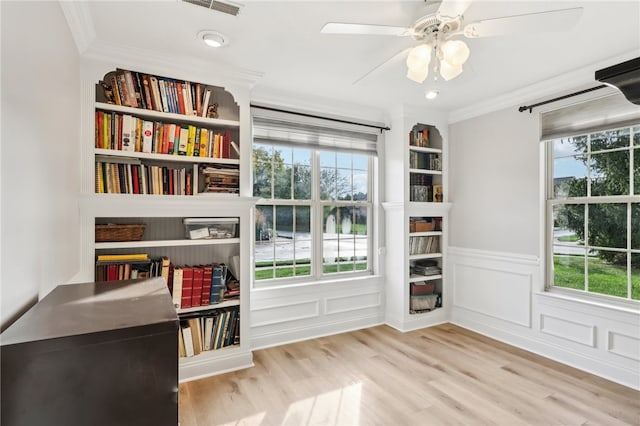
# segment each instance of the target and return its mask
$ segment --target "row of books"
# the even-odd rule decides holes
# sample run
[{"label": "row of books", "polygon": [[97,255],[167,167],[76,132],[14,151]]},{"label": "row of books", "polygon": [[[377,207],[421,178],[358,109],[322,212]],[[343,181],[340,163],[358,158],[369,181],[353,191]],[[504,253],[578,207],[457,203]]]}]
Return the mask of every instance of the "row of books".
[{"label": "row of books", "polygon": [[435,153],[426,153],[422,152],[410,151],[409,160],[409,166],[410,168],[426,170],[441,171],[441,162],[440,155]]},{"label": "row of books", "polygon": [[165,257],[156,258],[150,259],[147,254],[136,254],[132,255],[98,255],[95,267],[95,281],[114,281],[163,276],[163,267],[167,279],[168,275],[169,260]]},{"label": "row of books", "polygon": [[95,161],[95,193],[135,194],[172,195],[193,195],[193,168],[173,168],[165,166],[146,165],[134,159],[128,162],[118,159],[117,162]]},{"label": "row of books", "polygon": [[211,305],[220,302],[226,298],[233,298],[239,296],[239,284],[228,292],[226,287],[228,270],[225,264],[215,264],[192,266],[185,266],[175,267],[172,275],[170,269],[168,286],[170,287],[174,306],[178,309],[183,309]]},{"label": "row of books", "polygon": [[425,254],[438,253],[440,250],[440,243],[439,245],[440,238],[437,236],[418,236],[410,238],[409,249],[409,255],[421,254]]},{"label": "row of books", "polygon": [[213,94],[210,88],[202,84],[135,72],[127,70],[118,69],[114,72],[110,72],[106,75],[104,80],[100,82],[106,102],[130,107],[188,115],[193,115],[205,117],[208,113]]},{"label": "row of books", "polygon": [[162,276],[167,283],[175,308],[180,309],[213,305],[225,300],[238,298],[240,294],[239,282],[223,263],[217,263],[195,266],[175,266],[167,256],[151,258],[145,253],[136,253],[132,254],[110,254],[97,256],[95,268],[95,281],[110,281]]},{"label": "row of books", "polygon": [[200,316],[181,320],[178,341],[178,352],[180,357],[189,357],[197,355],[205,351],[217,350],[228,346],[240,344],[240,312],[238,306],[212,311]]},{"label": "row of books", "polygon": [[211,158],[226,159],[239,156],[239,146],[232,141],[231,130],[226,130],[223,134],[210,129],[193,125],[184,125],[145,120],[135,116],[106,111],[96,110],[95,115],[95,148],[133,152],[154,153]]},{"label": "row of books", "polygon": [[429,147],[429,133],[427,128],[419,130],[414,130],[409,133],[409,145],[419,147]]}]

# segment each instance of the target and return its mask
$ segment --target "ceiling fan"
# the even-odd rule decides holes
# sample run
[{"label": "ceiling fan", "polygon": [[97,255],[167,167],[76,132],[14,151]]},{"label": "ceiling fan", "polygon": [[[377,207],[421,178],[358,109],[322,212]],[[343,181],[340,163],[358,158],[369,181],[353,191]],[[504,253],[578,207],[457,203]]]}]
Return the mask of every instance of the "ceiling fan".
[{"label": "ceiling fan", "polygon": [[[473,0],[442,0],[437,10],[420,17],[410,27],[405,27],[352,23],[343,23],[331,22],[324,25],[321,32],[328,34],[350,34],[410,37],[420,43],[412,48],[405,49],[374,68],[353,83],[357,83],[377,69],[398,58],[406,56],[407,77],[415,82],[422,83],[428,77],[432,55],[435,59],[434,72],[447,81],[456,77],[462,73],[464,64],[470,55],[470,51],[466,43],[456,37],[477,38],[547,31],[558,31],[567,30],[577,23],[582,13],[581,7],[545,11],[541,12],[487,19],[466,23],[463,15]],[[433,0],[424,2],[433,4]]]}]

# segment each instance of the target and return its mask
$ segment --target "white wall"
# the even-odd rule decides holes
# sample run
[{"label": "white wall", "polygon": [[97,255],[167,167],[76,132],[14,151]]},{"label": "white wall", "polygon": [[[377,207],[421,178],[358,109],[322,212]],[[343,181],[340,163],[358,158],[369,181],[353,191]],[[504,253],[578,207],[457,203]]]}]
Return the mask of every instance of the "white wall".
[{"label": "white wall", "polygon": [[79,230],[78,206],[79,180],[79,102],[80,98],[79,57],[58,2],[12,2],[2,1],[1,5],[2,115],[1,142],[2,146],[1,171],[2,222],[1,319],[3,329],[22,312],[57,285],[67,280],[79,270],[78,254]]},{"label": "white wall", "polygon": [[640,390],[640,315],[637,310],[619,309],[582,301],[577,301],[544,292],[540,220],[540,147],[538,141],[538,114],[520,113],[515,106],[450,125],[450,198],[453,203],[451,210],[448,272],[453,290],[452,322],[503,341]]},{"label": "white wall", "polygon": [[453,246],[534,255],[538,254],[539,187],[538,162],[539,151],[537,114],[521,113],[514,107],[451,125],[449,131],[449,162],[451,169],[449,180],[449,200],[453,203],[450,213],[450,222],[455,225],[450,227],[449,244]]}]

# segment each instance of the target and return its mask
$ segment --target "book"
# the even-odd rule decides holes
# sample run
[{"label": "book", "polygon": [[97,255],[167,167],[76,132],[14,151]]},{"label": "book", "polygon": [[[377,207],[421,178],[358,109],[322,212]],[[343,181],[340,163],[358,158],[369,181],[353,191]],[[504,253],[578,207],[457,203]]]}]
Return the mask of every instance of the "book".
[{"label": "book", "polygon": [[182,292],[181,303],[181,308],[188,308],[192,307],[192,303],[193,283],[193,267],[188,266],[184,266],[183,269]]},{"label": "book", "polygon": [[173,281],[172,296],[173,304],[176,309],[181,309],[182,295],[183,271],[183,269],[175,266],[174,271]]},{"label": "book", "polygon": [[206,89],[204,94],[200,115],[202,117],[206,117],[211,95],[211,91],[210,89]]},{"label": "book", "polygon": [[148,254],[144,253],[140,253],[138,254],[122,254],[102,255],[98,255],[97,258],[98,261],[118,261],[141,260],[148,260]]},{"label": "book", "polygon": [[201,322],[200,318],[191,318],[187,320],[191,331],[192,340],[193,344],[193,352],[195,356],[201,353],[203,345],[202,336]]},{"label": "book", "polygon": [[185,356],[190,357],[195,355],[193,340],[191,325],[188,323],[184,325],[181,325],[181,331],[183,335],[183,339],[185,348]]},{"label": "book", "polygon": [[202,280],[203,282],[202,289],[201,306],[205,306],[210,304],[211,287],[212,279],[213,267],[210,265],[206,265],[202,267],[203,271],[203,276]]},{"label": "book", "polygon": [[213,330],[214,320],[214,316],[209,316],[204,318],[205,325],[204,328],[204,343],[203,350],[207,351],[212,349],[211,343],[211,339]]},{"label": "book", "polygon": [[202,304],[203,280],[203,267],[193,267],[193,279],[192,302],[192,307],[201,306]]},{"label": "book", "polygon": [[161,276],[165,279],[165,283],[169,286],[169,271],[170,261],[169,257],[165,256],[162,256],[161,261],[162,261]]}]

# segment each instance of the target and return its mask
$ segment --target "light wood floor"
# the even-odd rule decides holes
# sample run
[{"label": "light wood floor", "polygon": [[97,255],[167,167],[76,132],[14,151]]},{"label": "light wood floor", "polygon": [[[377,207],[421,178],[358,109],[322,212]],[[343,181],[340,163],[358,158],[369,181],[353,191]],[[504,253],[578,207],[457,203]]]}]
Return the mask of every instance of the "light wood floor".
[{"label": "light wood floor", "polygon": [[556,425],[640,425],[640,392],[485,337],[450,324],[446,324],[402,334],[387,325],[253,352],[255,368],[186,383],[180,386],[180,426],[236,425],[431,425],[443,424]]}]

